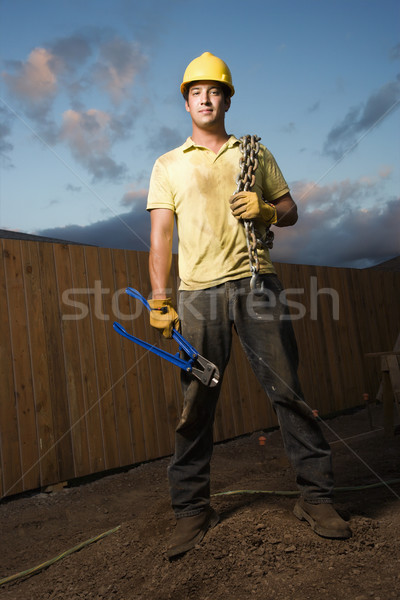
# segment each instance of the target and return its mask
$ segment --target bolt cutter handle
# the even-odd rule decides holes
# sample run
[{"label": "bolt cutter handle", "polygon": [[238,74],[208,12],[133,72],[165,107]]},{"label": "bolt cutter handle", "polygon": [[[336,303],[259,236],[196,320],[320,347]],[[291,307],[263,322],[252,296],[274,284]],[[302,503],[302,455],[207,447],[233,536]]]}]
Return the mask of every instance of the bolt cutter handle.
[{"label": "bolt cutter handle", "polygon": [[[198,379],[206,386],[213,387],[217,385],[220,377],[218,367],[200,355],[197,351],[176,329],[172,329],[172,337],[178,344],[180,350],[183,350],[188,357],[188,360],[181,359],[178,353],[174,355],[158,347],[138,338],[128,333],[119,323],[114,322],[113,327],[116,332],[150,351],[174,364],[187,372],[189,372]],[[151,307],[147,300],[135,289],[129,287],[125,290],[127,294],[142,302],[145,307],[150,311]]]},{"label": "bolt cutter handle", "polygon": [[[195,359],[198,355],[197,351],[190,344],[177,330],[173,328],[172,331],[172,337],[186,353],[190,358]],[[144,296],[143,296],[134,288],[129,287],[125,290],[127,294],[142,302],[143,305],[151,312],[151,308],[149,303]]]},{"label": "bolt cutter handle", "polygon": [[192,370],[191,362],[179,358],[179,352],[176,356],[154,345],[132,335],[128,333],[124,327],[118,323],[114,321],[113,327],[116,332],[137,344],[161,357],[165,359],[186,371],[189,372]]}]

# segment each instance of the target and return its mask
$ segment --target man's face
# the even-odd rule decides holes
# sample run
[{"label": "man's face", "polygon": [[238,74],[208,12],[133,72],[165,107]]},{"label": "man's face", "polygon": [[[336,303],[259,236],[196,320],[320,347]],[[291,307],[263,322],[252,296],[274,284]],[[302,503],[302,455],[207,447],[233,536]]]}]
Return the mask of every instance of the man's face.
[{"label": "man's face", "polygon": [[225,98],[223,92],[222,87],[217,83],[213,81],[200,81],[192,85],[189,90],[188,99],[185,104],[187,110],[190,114],[193,121],[200,129],[208,129],[217,124],[224,124],[225,112],[230,108],[230,98]]}]

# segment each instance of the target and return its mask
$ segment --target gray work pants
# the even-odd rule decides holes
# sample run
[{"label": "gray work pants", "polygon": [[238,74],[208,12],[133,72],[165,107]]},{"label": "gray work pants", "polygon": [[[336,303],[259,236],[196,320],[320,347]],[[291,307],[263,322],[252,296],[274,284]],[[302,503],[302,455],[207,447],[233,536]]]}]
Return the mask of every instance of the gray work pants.
[{"label": "gray work pants", "polygon": [[[251,367],[268,396],[278,418],[285,449],[296,475],[296,481],[301,493],[307,501],[314,503],[332,502],[333,481],[330,449],[310,408],[304,401],[297,375],[298,359],[297,346],[282,286],[276,275],[264,275],[260,277],[264,293],[250,293],[249,278],[229,282],[207,290],[180,292],[179,309],[183,334],[199,353],[218,366],[222,378],[230,353],[233,327],[235,328]],[[175,452],[168,469],[172,506],[177,518],[192,516],[207,508],[210,502],[210,464],[213,448],[213,429],[215,410],[222,382],[213,388],[206,387],[193,377],[183,373],[182,382],[184,397],[183,411],[175,434]]]}]

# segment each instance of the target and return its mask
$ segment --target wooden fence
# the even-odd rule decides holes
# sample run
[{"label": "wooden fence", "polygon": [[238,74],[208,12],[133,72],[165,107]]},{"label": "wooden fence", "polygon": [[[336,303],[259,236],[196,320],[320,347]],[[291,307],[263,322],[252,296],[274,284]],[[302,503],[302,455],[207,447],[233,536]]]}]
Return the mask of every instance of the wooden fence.
[{"label": "wooden fence", "polygon": [[[146,310],[123,292],[128,284],[146,295],[149,290],[147,253],[63,244],[2,239],[0,267],[0,470],[1,498],[48,485],[168,455],[173,451],[173,435],[181,400],[178,369],[115,333],[111,325],[115,319],[138,337],[160,344],[169,351],[176,352],[176,344],[161,339],[149,326]],[[400,289],[399,273],[279,264],[277,270],[288,292],[301,356],[300,375],[307,402],[323,416],[360,405],[364,391],[374,395],[379,385],[379,364],[363,354],[392,349],[400,327],[398,301]],[[215,425],[215,440],[220,441],[278,424],[267,399],[250,369],[235,336],[232,355],[225,377]],[[176,279],[176,265],[174,261],[172,280]]]}]

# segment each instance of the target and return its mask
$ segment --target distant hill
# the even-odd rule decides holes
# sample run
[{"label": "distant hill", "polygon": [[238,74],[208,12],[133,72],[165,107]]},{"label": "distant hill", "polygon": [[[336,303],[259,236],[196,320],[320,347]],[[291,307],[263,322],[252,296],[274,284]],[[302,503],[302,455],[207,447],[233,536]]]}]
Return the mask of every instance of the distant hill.
[{"label": "distant hill", "polygon": [[400,256],[398,256],[393,258],[376,265],[372,267],[368,267],[369,270],[375,270],[396,271],[400,271]]}]

